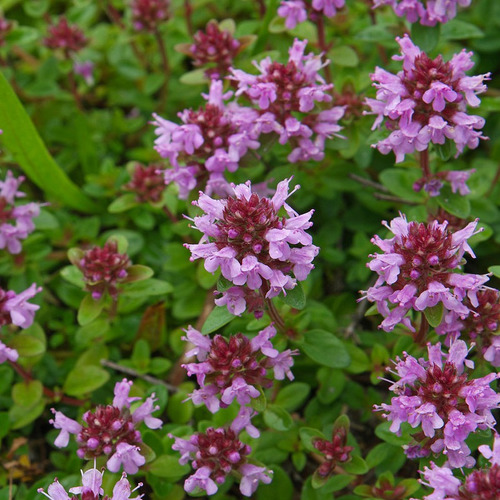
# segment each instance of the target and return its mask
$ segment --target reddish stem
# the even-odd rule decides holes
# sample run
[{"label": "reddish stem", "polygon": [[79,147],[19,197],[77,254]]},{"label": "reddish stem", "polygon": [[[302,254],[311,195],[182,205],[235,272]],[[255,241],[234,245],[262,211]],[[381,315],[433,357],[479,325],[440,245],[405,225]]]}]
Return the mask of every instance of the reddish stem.
[{"label": "reddish stem", "polygon": [[425,181],[429,180],[431,176],[431,174],[429,164],[429,156],[428,149],[422,151],[419,156],[420,164],[423,174]]},{"label": "reddish stem", "polygon": [[191,37],[194,33],[192,21],[192,8],[191,4],[189,0],[184,0],[184,4],[186,20],[187,30]]},{"label": "reddish stem", "polygon": [[[84,406],[87,401],[70,397],[55,391],[43,386],[43,394],[51,399],[60,401],[63,403],[73,406]],[[32,375],[18,364],[12,361],[8,361],[13,368],[24,380],[28,382],[34,379]]]},{"label": "reddish stem", "polygon": [[[325,33],[324,20],[321,14],[317,18],[317,23],[318,43],[321,50],[326,55],[331,46],[326,43]],[[328,84],[332,84],[332,78],[329,63],[324,68],[325,78]]]},{"label": "reddish stem", "polygon": [[421,313],[421,321],[419,329],[414,336],[414,339],[415,343],[421,346],[424,346],[425,344],[426,337],[429,330],[429,324],[424,314],[425,313]]},{"label": "reddish stem", "polygon": [[167,100],[168,94],[168,85],[170,77],[170,66],[166,49],[163,39],[160,32],[156,26],[154,33],[158,46],[161,57],[164,75],[165,80],[162,88],[159,109],[163,110]]}]

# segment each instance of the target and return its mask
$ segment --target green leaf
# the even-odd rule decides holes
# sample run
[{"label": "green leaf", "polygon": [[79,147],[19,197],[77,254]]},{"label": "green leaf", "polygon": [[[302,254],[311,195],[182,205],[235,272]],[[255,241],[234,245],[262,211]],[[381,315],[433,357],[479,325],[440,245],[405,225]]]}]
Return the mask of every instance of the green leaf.
[{"label": "green leaf", "polygon": [[123,287],[123,295],[130,297],[142,297],[149,296],[164,295],[173,291],[174,287],[170,283],[160,280],[152,278],[151,278],[135,283],[128,284]]},{"label": "green leaf", "polygon": [[108,211],[111,213],[121,213],[131,209],[139,205],[139,203],[137,202],[135,194],[131,193],[127,193],[120,196],[111,203],[108,207]]},{"label": "green leaf", "polygon": [[293,421],[291,415],[283,408],[279,406],[275,405],[268,405],[266,409],[263,414],[264,421],[267,426],[278,431],[287,431],[293,427]]},{"label": "green leaf", "polygon": [[355,479],[355,476],[344,474],[337,474],[330,477],[324,477],[320,475],[316,470],[312,477],[312,484],[313,488],[317,489],[322,488],[325,492],[329,492],[329,493],[343,489]]},{"label": "green leaf", "polygon": [[131,358],[132,362],[136,365],[136,367],[142,370],[146,370],[149,364],[150,360],[150,349],[149,345],[147,341],[142,339],[140,339],[135,343]]},{"label": "green leaf", "polygon": [[456,19],[453,19],[444,24],[441,28],[441,35],[443,39],[448,40],[465,40],[475,38],[482,38],[485,36],[484,32],[475,25],[467,22]]},{"label": "green leaf", "polygon": [[439,303],[432,307],[428,307],[423,311],[428,322],[431,327],[435,328],[440,325],[443,317],[444,308],[442,302]]},{"label": "green leaf", "polygon": [[368,42],[379,42],[389,40],[393,41],[393,36],[387,28],[387,27],[380,24],[375,25],[367,27],[356,34],[354,38]]},{"label": "green leaf", "polygon": [[45,402],[42,400],[38,402],[38,403],[31,407],[27,408],[23,406],[13,405],[9,410],[9,419],[12,424],[11,429],[19,429],[27,425],[39,417],[43,412],[45,408]]},{"label": "green leaf", "polygon": [[342,393],[346,383],[346,376],[342,370],[333,368],[321,367],[318,371],[317,377],[320,384],[317,392],[317,396],[320,402],[323,404],[329,405],[339,397]]},{"label": "green leaf", "polygon": [[285,303],[291,307],[298,310],[303,310],[306,304],[306,299],[300,282],[297,282],[296,286],[290,290],[286,290],[286,295],[283,293],[279,295],[279,298]]},{"label": "green leaf", "polygon": [[28,16],[37,18],[43,16],[48,9],[49,5],[49,0],[28,0],[22,2],[23,7],[24,11]]},{"label": "green leaf", "polygon": [[220,307],[216,305],[207,318],[201,330],[201,333],[206,334],[212,333],[228,323],[233,320],[235,316],[229,312],[225,306]]},{"label": "green leaf", "polygon": [[413,23],[411,29],[411,39],[421,50],[425,52],[429,52],[433,50],[437,45],[439,41],[440,33],[440,26],[439,22],[435,27],[424,26],[419,23]]},{"label": "green leaf", "polygon": [[176,482],[190,471],[190,466],[186,465],[179,465],[179,457],[175,455],[162,455],[150,464],[147,468],[150,473],[156,476],[169,479]]},{"label": "green leaf", "polygon": [[284,408],[289,411],[294,411],[298,409],[304,403],[308,396],[310,392],[310,385],[302,382],[294,382],[280,390],[275,400],[275,404]]},{"label": "green leaf", "polygon": [[256,398],[252,398],[251,402],[250,403],[251,407],[259,413],[260,413],[264,412],[267,407],[267,399],[263,390],[262,387],[259,386],[257,387],[260,393],[259,397]]},{"label": "green leaf", "polygon": [[301,452],[293,452],[291,456],[293,465],[298,471],[302,471],[304,468],[307,462],[307,456],[305,453]]},{"label": "green leaf", "polygon": [[350,365],[350,357],[342,341],[337,338],[330,332],[318,329],[305,332],[304,339],[301,348],[311,359],[323,365],[333,368],[344,368]]},{"label": "green leaf", "polygon": [[85,195],[79,189],[67,176],[50,155],[28,115],[3,74],[0,73],[0,121],[3,130],[2,139],[2,145],[9,151],[28,177],[49,196],[57,200],[62,204],[80,211],[89,213],[97,211],[96,204]]},{"label": "green leaf", "polygon": [[150,267],[142,265],[132,265],[127,268],[127,277],[121,283],[128,283],[142,281],[150,278],[153,276],[154,272]]},{"label": "green leaf", "polygon": [[83,279],[83,275],[81,271],[73,265],[62,268],[60,272],[62,277],[67,281],[72,284],[82,289],[84,288],[85,284]]},{"label": "green leaf", "polygon": [[287,31],[287,29],[285,25],[285,19],[279,16],[275,16],[271,21],[269,24],[269,32],[275,34],[279,33],[283,33]]},{"label": "green leaf", "polygon": [[471,207],[470,206],[470,202],[468,198],[457,193],[452,193],[449,186],[444,186],[441,190],[440,195],[436,199],[438,203],[443,209],[452,214],[460,218],[467,218],[470,214]]},{"label": "green leaf", "polygon": [[30,380],[17,383],[12,387],[12,398],[15,404],[19,406],[27,407],[31,407],[38,403],[41,399],[43,394],[43,386],[41,382],[37,380]]},{"label": "green leaf", "polygon": [[358,66],[359,62],[359,58],[355,50],[349,46],[345,45],[341,46],[337,46],[332,49],[328,52],[328,57],[332,62],[335,65],[347,67],[354,67]]},{"label": "green leaf", "polygon": [[418,202],[423,200],[426,197],[420,192],[415,192],[413,189],[413,185],[421,176],[421,172],[416,170],[405,170],[401,168],[389,168],[382,171],[379,177],[380,182],[386,187],[388,188],[391,193],[400,198],[410,201],[414,201]]},{"label": "green leaf", "polygon": [[293,500],[295,489],[288,473],[278,466],[272,466],[273,473],[271,484],[260,484],[255,495],[257,500]]},{"label": "green leaf", "polygon": [[40,355],[45,352],[45,343],[40,339],[30,335],[26,334],[19,334],[14,337],[10,342],[10,346],[18,352],[20,357],[32,357]]},{"label": "green leaf", "polygon": [[496,277],[500,278],[500,265],[496,265],[494,266],[490,266],[488,269],[488,271],[494,275]]},{"label": "green leaf", "polygon": [[220,275],[217,281],[217,289],[219,292],[223,292],[234,286],[232,282],[228,280],[221,275]]},{"label": "green leaf", "polygon": [[305,449],[310,452],[317,452],[317,450],[314,446],[313,443],[316,439],[320,439],[325,440],[326,438],[322,432],[317,429],[305,427],[301,427],[299,431],[299,435],[302,443]]},{"label": "green leaf", "polygon": [[201,68],[196,69],[183,74],[179,79],[179,82],[186,85],[205,85],[208,80],[205,74],[205,70]]},{"label": "green leaf", "polygon": [[110,376],[108,372],[98,366],[88,365],[80,366],[69,372],[63,387],[63,392],[71,396],[80,396],[92,392],[105,384],[109,380]]},{"label": "green leaf", "polygon": [[369,468],[365,460],[364,460],[359,456],[352,456],[351,461],[341,465],[345,471],[351,474],[360,475],[366,474],[368,472]]},{"label": "green leaf", "polygon": [[82,326],[86,325],[90,323],[98,317],[101,313],[104,307],[106,300],[104,295],[98,300],[94,300],[91,294],[87,294],[83,299],[78,310],[77,317],[78,323]]}]

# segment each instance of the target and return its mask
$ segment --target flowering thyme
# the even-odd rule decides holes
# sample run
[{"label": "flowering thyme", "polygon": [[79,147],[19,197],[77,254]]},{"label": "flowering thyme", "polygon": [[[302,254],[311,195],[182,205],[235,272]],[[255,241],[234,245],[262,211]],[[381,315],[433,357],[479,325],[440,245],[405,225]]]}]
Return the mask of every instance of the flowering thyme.
[{"label": "flowering thyme", "polygon": [[83,32],[78,26],[69,24],[66,17],[62,16],[57,23],[49,26],[48,31],[48,35],[44,40],[44,44],[51,49],[61,49],[67,58],[73,53],[79,52],[82,49],[87,45],[88,41]]},{"label": "flowering thyme", "polygon": [[467,317],[471,311],[463,302],[467,296],[473,306],[477,305],[477,294],[489,277],[475,274],[460,274],[453,271],[460,268],[465,251],[475,257],[467,241],[476,231],[477,221],[471,222],[463,229],[453,233],[447,229],[447,222],[439,223],[435,221],[427,224],[407,221],[404,214],[392,220],[390,224],[383,223],[394,234],[393,238],[383,240],[376,235],[371,241],[384,252],[371,255],[372,261],[366,265],[379,275],[377,282],[364,293],[370,302],[376,302],[378,310],[385,318],[380,326],[386,331],[391,331],[399,322],[414,331],[411,321],[407,314],[411,310],[422,311],[442,303],[445,312],[452,311],[461,318]]},{"label": "flowering thyme", "polygon": [[170,0],[132,0],[131,5],[133,28],[138,31],[145,31],[153,33],[157,30],[159,25],[168,19],[169,15]]},{"label": "flowering thyme", "polygon": [[415,358],[405,352],[403,359],[397,358],[394,373],[401,378],[389,388],[398,395],[392,398],[390,405],[383,404],[374,408],[387,412],[382,415],[392,422],[390,431],[398,433],[402,422],[408,422],[413,428],[420,427],[422,431],[413,435],[421,448],[446,455],[448,467],[470,467],[475,463],[465,442],[470,433],[480,429],[492,428],[495,422],[491,412],[499,406],[500,396],[490,387],[490,383],[500,376],[494,372],[484,377],[470,380],[463,366],[473,367],[473,362],[466,360],[468,352],[465,342],[458,340],[452,344],[448,354],[443,354],[440,344],[434,345],[428,344],[428,360]]},{"label": "flowering thyme", "polygon": [[[272,298],[296,286],[296,282],[305,280],[313,268],[312,261],[319,251],[318,247],[312,245],[312,237],[305,232],[312,224],[310,220],[313,210],[301,215],[297,214],[285,201],[298,187],[289,193],[289,179],[279,182],[275,195],[271,199],[259,196],[252,192],[250,181],[236,186],[231,184],[231,193],[227,199],[215,200],[202,192],[198,201],[193,203],[201,208],[206,214],[194,218],[193,222],[195,227],[202,232],[203,236],[199,244],[185,245],[192,253],[191,261],[200,258],[205,259],[205,269],[210,272],[215,272],[219,267],[224,278],[232,282],[237,287],[245,286],[251,290],[260,290],[266,298]],[[285,208],[286,216],[278,216],[281,207]],[[242,304],[238,303],[238,311],[240,313]],[[231,304],[228,300],[228,305],[231,311]]]},{"label": "flowering thyme", "polygon": [[230,473],[240,480],[240,491],[245,496],[251,496],[258,487],[259,481],[267,484],[271,482],[271,472],[263,467],[250,463],[247,457],[251,453],[251,448],[240,441],[239,436],[241,429],[234,421],[229,428],[210,428],[204,433],[196,433],[187,440],[169,434],[169,437],[176,439],[172,448],[180,452],[181,456],[179,463],[183,465],[190,461],[195,473],[185,480],[184,489],[189,493],[199,490],[205,490],[208,495],[214,495],[218,490],[218,485],[223,484]]},{"label": "flowering thyme", "polygon": [[260,396],[259,387],[269,388],[272,384],[272,380],[268,376],[268,371],[272,368],[274,372],[274,379],[283,380],[286,376],[293,381],[293,376],[289,368],[293,365],[292,355],[297,355],[296,351],[287,350],[280,353],[273,346],[270,340],[277,332],[272,325],[263,330],[251,340],[241,333],[232,336],[227,340],[219,334],[212,339],[208,338],[196,330],[191,328],[187,330],[187,336],[183,339],[190,342],[196,347],[187,353],[186,356],[197,355],[198,362],[183,365],[189,376],[196,375],[200,389],[195,390],[190,396],[194,404],[204,404],[213,414],[221,408],[227,407],[235,400],[242,406],[247,405],[252,399]]},{"label": "flowering thyme", "polygon": [[55,418],[49,421],[57,429],[61,431],[54,444],[61,448],[68,445],[70,434],[75,434],[79,448],[77,454],[82,458],[92,458],[104,455],[108,456],[107,467],[111,472],[117,472],[122,465],[125,472],[135,474],[140,466],[144,465],[145,459],[140,453],[141,434],[136,428],[142,421],[151,429],[159,429],[162,425],[162,421],[151,414],[160,408],[154,405],[156,400],[154,393],[132,412],[130,410],[131,403],[142,398],[129,397],[129,391],[133,383],[124,379],[115,385],[113,405],[99,406],[93,411],[86,412],[83,417],[84,426],[60,412],[52,409]]},{"label": "flowering thyme", "polygon": [[309,14],[312,20],[316,18],[319,15],[323,15],[328,18],[335,16],[338,10],[343,8],[345,5],[345,0],[282,0],[277,12],[280,17],[285,18],[285,27],[292,30],[296,25],[307,20]]},{"label": "flowering thyme", "polygon": [[392,132],[387,138],[374,145],[384,155],[394,150],[397,163],[403,161],[406,154],[426,150],[430,143],[443,145],[448,138],[456,144],[457,157],[467,146],[472,149],[477,147],[480,139],[486,139],[481,133],[485,121],[482,117],[466,114],[467,106],[479,107],[480,101],[477,95],[487,90],[483,80],[489,79],[489,73],[472,77],[466,76],[465,72],[473,67],[472,52],[463,51],[454,55],[450,61],[445,63],[441,55],[433,59],[414,45],[407,34],[402,38],[396,38],[403,54],[392,58],[403,61],[403,70],[395,75],[381,68],[377,67],[371,78],[377,90],[376,99],[367,98],[366,103],[371,109],[367,114],[378,115],[372,129],[378,128],[386,117],[386,127]]},{"label": "flowering thyme", "polygon": [[318,103],[328,103],[333,100],[329,92],[334,86],[325,82],[318,72],[330,61],[321,62],[321,57],[311,53],[304,55],[307,41],[295,40],[289,51],[289,59],[287,64],[273,62],[269,56],[255,64],[261,75],[252,75],[238,69],[233,69],[231,79],[238,83],[237,95],[245,95],[259,110],[259,114],[252,127],[252,134],[256,135],[272,133],[278,134],[280,144],[291,143],[294,148],[287,158],[291,162],[306,161],[312,159],[318,161],[324,158],[325,139],[337,136],[342,127],[338,126],[338,120],[343,116],[345,108],[341,106],[332,107],[328,106],[320,112],[312,112]]},{"label": "flowering thyme", "polygon": [[420,21],[420,24],[427,26],[434,26],[439,23],[445,23],[457,16],[457,6],[466,7],[470,6],[472,0],[447,0],[443,1],[427,0],[373,0],[373,8],[375,8],[387,5],[391,6],[398,17],[406,17],[408,22],[413,23]]},{"label": "flowering thyme", "polygon": [[20,240],[27,238],[30,233],[36,228],[32,220],[39,215],[41,204],[33,202],[22,205],[15,205],[16,198],[26,197],[25,193],[18,190],[25,178],[22,176],[15,178],[10,170],[8,171],[5,179],[0,182],[0,249],[5,249],[12,254],[17,254],[21,252],[22,248]]},{"label": "flowering thyme", "polygon": [[152,164],[147,166],[137,163],[136,162],[132,175],[131,181],[123,186],[124,190],[130,191],[136,194],[136,200],[141,203],[157,203],[161,201],[162,195],[165,189],[165,184],[162,165],[156,164]]},{"label": "flowering thyme", "polygon": [[[48,487],[47,494],[41,487],[37,491],[51,500],[76,500],[75,495],[80,495],[81,500],[98,500],[102,498],[102,500],[128,500],[131,494],[141,487],[143,483],[139,483],[137,487],[132,489],[125,473],[123,474],[121,479],[117,482],[113,488],[113,492],[111,497],[105,495],[102,487],[102,481],[103,473],[96,469],[94,464],[94,468],[89,469],[85,472],[81,471],[82,475],[82,486],[73,487],[69,489],[69,493],[74,494],[71,498],[57,479]],[[144,495],[138,495],[137,499]]]}]

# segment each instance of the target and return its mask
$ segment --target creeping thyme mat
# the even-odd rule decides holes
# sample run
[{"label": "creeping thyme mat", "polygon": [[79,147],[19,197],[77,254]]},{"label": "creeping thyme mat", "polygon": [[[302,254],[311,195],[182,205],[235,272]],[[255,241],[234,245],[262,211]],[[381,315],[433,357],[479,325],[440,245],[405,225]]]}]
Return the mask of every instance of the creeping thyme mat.
[{"label": "creeping thyme mat", "polygon": [[498,500],[500,496],[499,376],[500,358],[500,124],[500,2],[494,0],[136,0],[0,1],[0,500],[103,500],[199,498],[277,500]]}]

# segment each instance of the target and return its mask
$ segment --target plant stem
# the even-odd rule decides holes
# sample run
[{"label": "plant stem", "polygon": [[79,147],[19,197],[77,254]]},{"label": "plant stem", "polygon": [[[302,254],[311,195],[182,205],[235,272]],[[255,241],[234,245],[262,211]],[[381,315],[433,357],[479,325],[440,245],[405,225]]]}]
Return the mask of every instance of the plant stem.
[{"label": "plant stem", "polygon": [[[87,402],[87,400],[76,399],[54,391],[42,385],[43,394],[53,400],[57,400],[69,405],[74,406],[84,406]],[[10,361],[9,359],[9,363],[18,374],[27,382],[35,380],[33,376],[16,362]]]},{"label": "plant stem", "polygon": [[429,153],[427,148],[426,150],[422,151],[419,156],[420,164],[423,174],[425,180],[427,181],[431,176],[431,174],[429,164]]},{"label": "plant stem", "polygon": [[79,94],[77,85],[72,69],[68,74],[68,80],[70,88],[71,94],[73,95],[76,105],[79,110],[83,112],[84,110],[80,94]]},{"label": "plant stem", "polygon": [[[323,14],[319,14],[317,18],[317,25],[318,43],[321,50],[326,55],[331,46],[326,43],[325,33],[324,22]],[[329,63],[324,68],[325,78],[328,84],[332,84],[332,78]]]},{"label": "plant stem", "polygon": [[425,341],[427,334],[429,330],[429,324],[423,312],[421,314],[421,321],[419,329],[414,336],[414,340],[416,344],[423,346],[425,345]]},{"label": "plant stem", "polygon": [[166,49],[164,42],[158,27],[156,27],[154,33],[158,46],[161,57],[164,75],[164,79],[165,78],[161,93],[159,110],[163,110],[167,101],[168,93],[168,85],[170,77],[170,66]]},{"label": "plant stem", "polygon": [[187,29],[190,36],[193,36],[194,33],[192,21],[192,7],[190,1],[191,0],[184,0],[184,4],[186,20]]}]

